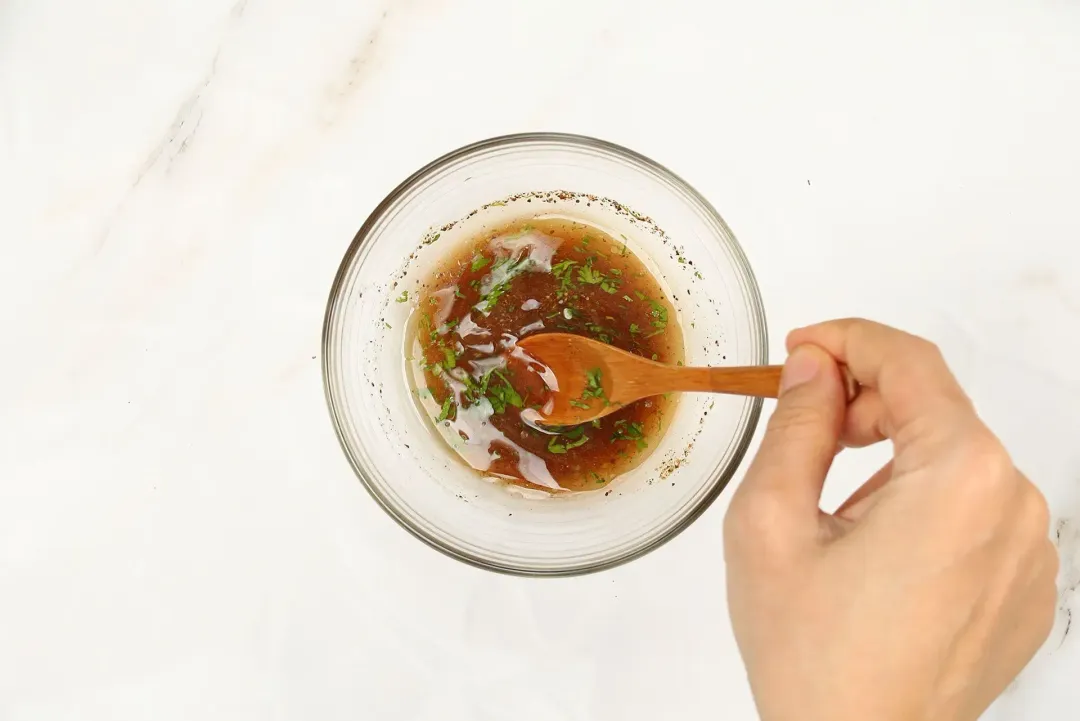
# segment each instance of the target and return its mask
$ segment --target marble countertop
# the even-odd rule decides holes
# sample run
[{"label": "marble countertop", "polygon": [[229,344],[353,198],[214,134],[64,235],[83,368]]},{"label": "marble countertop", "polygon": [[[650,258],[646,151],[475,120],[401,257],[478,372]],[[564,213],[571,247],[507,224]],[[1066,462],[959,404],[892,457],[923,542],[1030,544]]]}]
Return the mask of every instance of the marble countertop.
[{"label": "marble countertop", "polygon": [[[676,541],[625,567],[584,578],[541,581],[496,576],[447,560],[404,533],[366,496],[340,451],[325,410],[319,364],[322,315],[330,282],[355,229],[390,188],[429,159],[467,142],[512,131],[555,130],[594,135],[630,146],[673,168],[713,201],[743,243],[763,290],[776,362],[787,328],[834,316],[863,314],[936,339],[989,422],[1050,501],[1063,562],[1058,623],[1042,652],[986,717],[999,720],[1076,718],[1080,711],[1080,371],[1080,5],[1071,2],[809,3],[432,0],[192,0],[188,2],[15,0],[0,6],[0,301],[0,719],[377,719],[381,721],[752,719],[756,716],[726,616],[721,540],[724,499]],[[841,455],[825,495],[834,505],[882,460],[886,448]]]}]

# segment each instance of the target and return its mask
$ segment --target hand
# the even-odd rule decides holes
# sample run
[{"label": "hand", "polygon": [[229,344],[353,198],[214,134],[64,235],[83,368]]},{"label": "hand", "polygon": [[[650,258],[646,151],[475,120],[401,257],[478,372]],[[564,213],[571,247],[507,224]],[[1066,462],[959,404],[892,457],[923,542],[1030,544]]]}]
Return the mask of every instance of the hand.
[{"label": "hand", "polygon": [[[731,503],[724,525],[729,603],[735,634],[763,721],[955,721],[976,719],[1025,665],[1048,635],[1053,619],[1057,557],[1048,538],[1048,508],[1042,495],[1013,465],[1005,449],[979,418],[935,347],[923,339],[868,321],[843,319],[791,332],[780,397],[756,458]],[[821,488],[838,446],[865,446],[887,439],[892,442],[895,456],[832,515],[819,510]],[[846,365],[864,390],[846,409],[838,362]]]}]

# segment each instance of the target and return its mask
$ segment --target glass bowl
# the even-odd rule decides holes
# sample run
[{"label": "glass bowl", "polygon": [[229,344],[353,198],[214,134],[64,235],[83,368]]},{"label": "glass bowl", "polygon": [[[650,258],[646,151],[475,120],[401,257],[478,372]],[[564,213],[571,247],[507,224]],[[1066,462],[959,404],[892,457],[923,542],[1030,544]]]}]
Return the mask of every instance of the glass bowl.
[{"label": "glass bowl", "polygon": [[698,517],[722,491],[743,459],[763,406],[759,399],[688,394],[681,398],[660,444],[642,464],[597,491],[552,495],[486,479],[466,465],[439,439],[412,396],[405,362],[412,297],[440,259],[484,228],[531,216],[558,215],[581,219],[620,237],[657,277],[674,302],[688,365],[753,365],[767,362],[767,331],[758,287],[740,246],[715,209],[687,183],[662,166],[626,148],[593,138],[540,132],[494,138],[456,150],[422,168],[392,191],[367,219],[346,251],[331,290],[323,327],[323,382],[333,424],[349,463],[374,499],[403,527],[433,547],[453,557],[489,570],[526,575],[571,575],[606,569],[644,554],[671,539]]}]

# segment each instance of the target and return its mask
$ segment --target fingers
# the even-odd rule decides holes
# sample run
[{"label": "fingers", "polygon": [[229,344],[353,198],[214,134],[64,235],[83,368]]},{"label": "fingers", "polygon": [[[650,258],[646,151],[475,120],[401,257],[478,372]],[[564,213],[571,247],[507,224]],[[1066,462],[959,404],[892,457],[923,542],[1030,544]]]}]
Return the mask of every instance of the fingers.
[{"label": "fingers", "polygon": [[[936,347],[924,339],[874,322],[858,319],[847,319],[822,323],[795,330],[789,336],[787,342],[789,349],[809,342],[822,347],[847,367],[864,389],[864,396],[872,389],[877,400],[860,403],[862,395],[851,408],[863,416],[851,422],[859,424],[852,431],[866,431],[870,434],[859,440],[868,440],[879,432],[900,443],[904,429],[912,426],[921,431],[927,429],[950,429],[960,417],[974,417],[972,406]],[[881,420],[871,422],[876,405]]]},{"label": "fingers", "polygon": [[[816,532],[819,500],[823,483],[833,458],[844,414],[845,390],[838,366],[828,352],[813,346],[802,346],[793,350],[783,370],[780,396],[775,410],[769,421],[761,446],[732,504],[730,513],[743,513],[774,525],[779,524],[786,528],[801,524],[809,531]],[[774,517],[777,512],[783,515],[783,520]]]},{"label": "fingers", "polygon": [[885,426],[886,415],[883,403],[877,391],[873,389],[864,389],[854,402],[848,406],[842,429],[840,441],[843,446],[851,448],[860,448],[875,444],[890,436]]}]

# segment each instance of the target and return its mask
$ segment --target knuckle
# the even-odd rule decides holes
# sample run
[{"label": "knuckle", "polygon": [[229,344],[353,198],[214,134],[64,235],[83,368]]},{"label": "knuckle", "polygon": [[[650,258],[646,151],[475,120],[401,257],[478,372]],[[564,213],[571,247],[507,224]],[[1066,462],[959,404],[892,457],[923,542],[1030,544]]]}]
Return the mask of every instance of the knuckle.
[{"label": "knuckle", "polygon": [[999,440],[989,431],[981,430],[974,433],[964,441],[964,465],[970,480],[986,487],[999,488],[1005,485],[1009,485],[1017,479],[1018,475],[1010,457]]},{"label": "knuckle", "polygon": [[926,374],[932,377],[938,377],[948,373],[948,365],[943,352],[937,343],[918,336],[911,336],[907,348],[909,356],[907,366],[911,368],[920,369],[921,374]]},{"label": "knuckle", "polygon": [[1048,503],[1042,493],[1031,483],[1027,482],[1022,492],[1021,511],[1027,527],[1035,537],[1047,537],[1050,521],[1050,511]]}]

